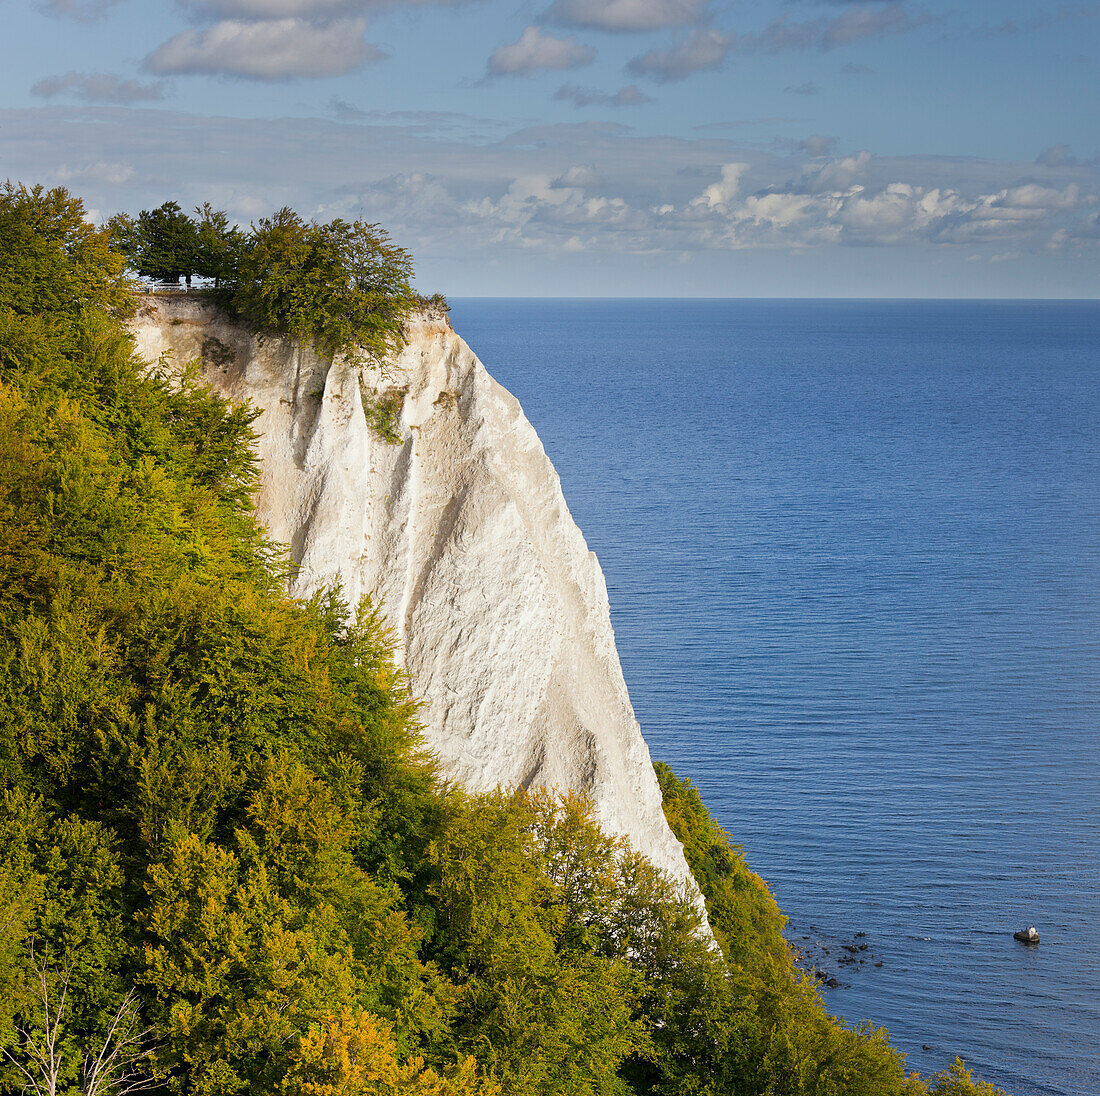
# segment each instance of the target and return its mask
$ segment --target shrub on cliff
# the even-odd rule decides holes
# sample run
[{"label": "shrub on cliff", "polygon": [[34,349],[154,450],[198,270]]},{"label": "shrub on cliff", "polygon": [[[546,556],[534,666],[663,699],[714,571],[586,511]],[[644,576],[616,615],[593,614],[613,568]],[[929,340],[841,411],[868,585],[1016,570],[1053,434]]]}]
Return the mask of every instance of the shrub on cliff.
[{"label": "shrub on cliff", "polygon": [[938,1073],[931,1079],[930,1096],[1009,1096],[1005,1091],[988,1083],[973,1079],[971,1073],[961,1059],[956,1058],[955,1062],[946,1070]]},{"label": "shrub on cliff", "polygon": [[695,787],[688,780],[680,781],[666,764],[657,761],[654,767],[662,793],[664,813],[671,829],[683,845],[689,866],[705,897],[710,923],[727,961],[736,966],[756,970],[766,963],[784,965],[790,962],[790,951],[782,932],[786,919],[764,881],[745,864],[742,849],[731,844],[729,837],[713,820]]}]

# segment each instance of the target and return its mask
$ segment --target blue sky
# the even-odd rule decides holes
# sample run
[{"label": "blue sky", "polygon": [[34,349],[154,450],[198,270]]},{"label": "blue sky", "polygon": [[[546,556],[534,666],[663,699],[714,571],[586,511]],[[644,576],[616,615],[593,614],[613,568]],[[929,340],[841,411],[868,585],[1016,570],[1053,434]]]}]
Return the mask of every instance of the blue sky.
[{"label": "blue sky", "polygon": [[175,199],[187,207],[209,199],[244,223],[286,203],[317,217],[361,217],[380,222],[416,256],[419,285],[455,295],[924,296],[1099,296],[1100,284],[1100,2],[934,0],[404,0],[0,0],[0,175],[71,187],[99,217]]}]

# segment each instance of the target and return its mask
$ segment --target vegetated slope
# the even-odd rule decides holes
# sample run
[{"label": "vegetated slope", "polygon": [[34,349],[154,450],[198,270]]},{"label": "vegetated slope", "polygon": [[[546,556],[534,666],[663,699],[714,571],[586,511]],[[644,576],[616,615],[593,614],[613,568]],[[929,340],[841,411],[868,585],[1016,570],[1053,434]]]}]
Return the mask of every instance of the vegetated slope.
[{"label": "vegetated slope", "polygon": [[[603,828],[624,837],[661,869],[695,889],[684,854],[663,814],[659,784],[622,675],[602,570],[569,512],[556,471],[518,402],[501,387],[440,313],[421,309],[404,324],[405,345],[379,371],[359,349],[331,358],[285,335],[261,334],[197,294],[145,296],[130,324],[141,356],[179,368],[195,360],[215,392],[258,409],[260,480],[253,502],[258,519],[296,564],[288,589],[307,598],[338,580],[351,604],[368,592],[383,611],[421,710],[424,737],[447,777],[471,791],[537,786],[585,791]],[[388,440],[372,429],[368,407],[393,406]]]},{"label": "vegetated slope", "polygon": [[207,204],[188,216],[174,203],[110,219],[111,242],[142,276],[200,276],[209,288],[200,293],[147,296],[130,323],[141,356],[180,368],[193,360],[216,393],[261,410],[257,447],[263,464],[254,503],[258,518],[296,566],[288,589],[306,598],[338,580],[352,604],[368,592],[383,609],[414,692],[424,700],[424,733],[444,773],[471,791],[513,786],[566,788],[590,794],[598,820],[688,887],[703,911],[681,848],[664,819],[659,786],[622,676],[602,570],[571,516],[556,472],[518,402],[496,382],[447,321],[445,300],[419,298],[408,285],[412,259],[377,224],[307,222],[288,209],[258,221],[246,234]]},{"label": "vegetated slope", "polygon": [[[670,822],[681,830],[729,962],[700,935],[698,913],[648,861],[599,831],[584,799],[504,792],[473,798],[441,785],[420,749],[415,710],[369,602],[350,627],[336,593],[303,602],[286,597],[282,557],[261,537],[248,508],[255,475],[249,416],[190,382],[168,381],[136,357],[120,318],[131,305],[121,263],[66,192],[0,189],[0,998],[0,1092],[115,1093],[159,1086],[178,1093],[517,1093],[924,1093],[879,1033],[837,1028],[790,965],[773,900],[717,833],[694,794],[662,769]],[[936,1094],[979,1092],[961,1070],[936,1082]]]}]

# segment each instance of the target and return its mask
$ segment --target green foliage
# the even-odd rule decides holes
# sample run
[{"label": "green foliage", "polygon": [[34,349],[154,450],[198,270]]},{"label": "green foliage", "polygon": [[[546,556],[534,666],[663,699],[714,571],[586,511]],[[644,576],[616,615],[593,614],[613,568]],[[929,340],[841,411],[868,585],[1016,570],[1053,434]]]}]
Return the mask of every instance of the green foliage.
[{"label": "green foliage", "polygon": [[985,1082],[974,1080],[961,1059],[957,1058],[948,1070],[935,1074],[930,1083],[929,1096],[1008,1096],[1005,1091]]},{"label": "green foliage", "polygon": [[229,224],[228,215],[206,203],[194,210],[195,218],[189,217],[175,201],[168,201],[156,209],[141,211],[136,218],[124,213],[115,214],[106,225],[112,248],[123,256],[129,266],[142,276],[174,284],[183,276],[189,287],[193,276],[212,278],[216,286],[236,269],[243,244],[243,235]]},{"label": "green foliage", "polygon": [[[694,789],[658,765],[666,812],[704,892],[720,951],[703,932],[701,915],[686,895],[642,856],[598,828],[586,799],[543,792],[467,796],[438,782],[379,611],[367,600],[352,614],[333,590],[304,603],[285,596],[286,564],[258,530],[248,505],[256,475],[250,412],[213,397],[190,375],[168,376],[138,359],[120,319],[132,306],[121,260],[65,191],[6,186],[0,204],[0,1094],[22,1092],[44,1046],[66,1093],[112,1092],[87,1071],[101,1047],[124,1073],[190,1096],[254,1092],[506,1096],[928,1096],[877,1028],[849,1029],[827,1017],[813,985],[793,969],[776,902],[710,818]],[[387,243],[351,244],[364,226],[316,226],[285,215],[266,228],[276,285],[254,288],[272,317],[334,352],[365,323],[372,292],[400,295],[406,260],[392,255],[394,282],[360,288],[345,328],[325,318],[350,289],[333,274],[347,246],[366,270]],[[934,1096],[999,1096],[959,1065],[935,1079]],[[393,335],[369,322],[378,352]],[[227,227],[207,210],[216,237]]]},{"label": "green foliage", "polygon": [[302,1037],[293,1054],[293,1062],[279,1090],[289,1096],[499,1096],[499,1087],[477,1077],[476,1061],[470,1056],[439,1073],[426,1067],[422,1056],[401,1062],[391,1026],[370,1013],[345,1010],[338,1016],[330,1013],[321,1024]]},{"label": "green foliage", "polygon": [[381,393],[370,392],[361,384],[361,393],[365,415],[369,426],[382,439],[392,445],[400,445],[403,440],[400,430],[400,418],[406,390],[393,390]]},{"label": "green foliage", "polygon": [[397,909],[398,892],[375,881],[357,861],[355,851],[374,826],[357,795],[339,796],[290,753],[264,761],[255,775],[245,817],[229,839],[208,842],[174,822],[165,827],[158,859],[150,866],[146,883],[144,971],[140,979],[166,1024],[171,1065],[188,1079],[187,1091],[212,1094],[275,1086],[286,1073],[296,1038],[334,1008],[366,1007],[393,1016],[402,1005],[406,1028],[438,1026],[447,1001],[416,957],[417,936]]},{"label": "green foliage", "polygon": [[435,293],[429,296],[417,294],[415,300],[417,309],[436,316],[445,317],[450,314],[450,305],[445,295],[441,293]]},{"label": "green foliage", "polygon": [[82,203],[62,188],[47,190],[40,185],[29,187],[8,181],[0,189],[0,307],[25,315],[35,314],[56,322],[77,315],[87,305],[116,310],[133,307],[122,260],[109,249],[109,235],[86,222]]},{"label": "green foliage", "polygon": [[359,221],[308,222],[286,207],[269,218],[261,219],[253,228],[225,298],[231,308],[265,330],[285,332],[322,353],[332,355],[358,348],[380,363],[402,344],[402,322],[415,305],[417,300],[411,287],[412,261],[409,253],[391,243],[379,226]]},{"label": "green foliage", "polygon": [[[415,714],[377,612],[364,604],[352,625],[334,594],[303,604],[284,597],[282,565],[248,511],[255,473],[249,412],[212,397],[189,378],[162,378],[138,360],[114,313],[126,303],[120,278],[92,276],[101,258],[117,273],[102,236],[79,230],[79,206],[63,194],[9,189],[0,205],[0,223],[19,241],[23,225],[62,224],[38,251],[68,298],[4,289],[0,307],[0,790],[4,798],[0,911],[6,930],[0,949],[0,1045],[15,1055],[44,1024],[38,975],[69,980],[64,1026],[70,1064],[101,1039],[121,994],[136,986],[144,1016],[160,1033],[159,1057],[178,1092],[241,1092],[281,1077],[296,1038],[335,1006],[367,1008],[391,1019],[410,1046],[440,1041],[453,994],[418,957],[419,932],[403,911],[398,880],[414,880],[445,804],[419,751]],[[0,1090],[18,1084],[11,1065]]]},{"label": "green foliage", "polygon": [[106,225],[112,248],[140,275],[174,283],[184,276],[189,287],[194,275],[212,280],[217,302],[263,331],[285,333],[327,356],[359,350],[379,365],[403,344],[403,321],[417,307],[445,317],[450,308],[441,293],[425,299],[411,288],[412,260],[408,252],[394,245],[379,225],[358,221],[308,222],[288,207],[260,220],[246,234],[230,225],[227,214],[204,202],[190,218],[171,200],[154,210],[143,210],[136,218],[119,212]]},{"label": "green foliage", "polygon": [[228,215],[224,211],[216,210],[207,202],[194,209],[197,241],[196,252],[196,274],[213,280],[216,289],[225,281],[232,278],[239,265],[242,252],[245,246],[245,235],[229,223]]},{"label": "green foliage", "polygon": [[487,795],[465,802],[431,852],[440,873],[431,893],[436,900],[438,961],[464,989],[453,1029],[459,1048],[479,1056],[506,1094],[560,1093],[574,1095],[628,1092],[617,1072],[623,1060],[649,1047],[645,1021],[638,1010],[641,976],[627,958],[629,944],[622,906],[620,860],[629,855],[624,847],[598,830],[584,799],[520,793]]},{"label": "green foliage", "polygon": [[683,845],[689,866],[705,897],[710,924],[728,962],[735,967],[759,969],[767,963],[783,965],[789,962],[789,948],[782,934],[786,920],[764,881],[746,865],[741,848],[732,845],[728,836],[712,819],[695,787],[688,780],[680,781],[664,763],[656,762],[654,768],[661,788],[664,812],[671,828]]},{"label": "green foliage", "polygon": [[140,275],[176,284],[184,276],[189,286],[193,274],[199,265],[200,236],[197,227],[176,202],[168,201],[156,209],[141,211],[133,228],[120,224],[120,243],[133,249],[135,240],[139,246],[127,257]]}]

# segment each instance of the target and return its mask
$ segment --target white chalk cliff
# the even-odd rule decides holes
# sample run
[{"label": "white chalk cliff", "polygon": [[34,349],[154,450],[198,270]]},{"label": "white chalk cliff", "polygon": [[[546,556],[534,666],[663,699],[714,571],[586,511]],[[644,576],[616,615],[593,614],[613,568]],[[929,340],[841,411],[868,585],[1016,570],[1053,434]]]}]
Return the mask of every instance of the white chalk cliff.
[{"label": "white chalk cliff", "polygon": [[[414,693],[423,699],[427,740],[449,774],[474,791],[496,787],[544,785],[590,792],[600,821],[678,879],[690,879],[682,849],[666,824],[649,753],[631,706],[615,646],[603,573],[568,511],[555,470],[517,400],[496,382],[444,317],[422,317],[409,324],[409,340],[384,379],[355,360],[326,361],[283,338],[259,338],[197,299],[182,297],[150,298],[133,323],[139,353],[177,366],[201,358],[204,376],[217,392],[263,410],[256,424],[263,470],[256,511],[273,539],[288,545],[299,570],[292,593],[305,596],[338,577],[351,604],[367,593],[379,599],[400,645]],[[368,426],[361,388],[403,393],[398,445],[386,442]]]}]

